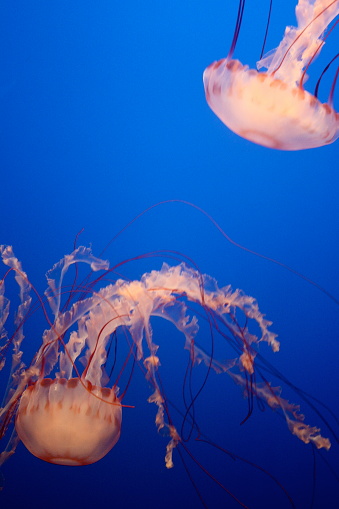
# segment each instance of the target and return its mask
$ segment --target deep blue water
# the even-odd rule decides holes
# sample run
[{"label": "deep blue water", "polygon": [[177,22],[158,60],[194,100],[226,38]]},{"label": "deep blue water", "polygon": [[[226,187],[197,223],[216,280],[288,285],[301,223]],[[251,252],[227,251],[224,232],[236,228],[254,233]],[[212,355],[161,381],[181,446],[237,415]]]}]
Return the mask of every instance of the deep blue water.
[{"label": "deep blue water", "polygon": [[[175,198],[190,201],[205,209],[237,243],[281,261],[310,278],[338,298],[339,209],[338,142],[327,147],[300,152],[277,152],[255,145],[234,135],[215,117],[206,104],[202,83],[203,69],[213,61],[226,56],[232,37],[238,4],[236,0],[144,2],[38,0],[34,2],[14,1],[1,4],[0,26],[1,244],[11,244],[34,285],[42,293],[46,287],[44,275],[62,256],[71,251],[76,233],[85,228],[78,241],[99,253],[110,239],[137,214],[156,202]],[[201,213],[178,202],[155,207],[126,230],[104,254],[113,263],[162,248],[179,251],[194,259],[202,272],[213,275],[221,285],[230,284],[257,298],[282,343],[280,353],[272,354],[264,344],[261,353],[295,384],[319,399],[338,415],[338,344],[339,308],[326,295],[284,269],[230,245]],[[125,409],[121,439],[109,455],[95,465],[79,468],[62,467],[38,461],[20,444],[15,455],[2,467],[6,482],[0,507],[68,508],[117,507],[199,507],[199,500],[176,452],[174,469],[167,471],[163,462],[166,440],[157,434],[154,423],[155,409],[146,402],[150,390],[142,377],[135,376],[127,399],[136,409]],[[202,430],[223,447],[267,469],[289,491],[298,509],[311,508],[312,490],[315,486],[314,509],[337,509],[339,486],[323,458],[338,472],[339,454],[338,443],[313,461],[312,449],[292,436],[281,418],[269,409],[262,412],[256,404],[250,419],[240,427],[248,409],[240,389],[227,377],[211,377],[198,408],[198,421]],[[194,451],[198,459],[250,508],[264,509],[292,507],[272,479],[202,443]],[[235,56],[253,66],[260,53],[269,2],[247,2],[244,22]],[[170,373],[167,382],[175,397],[176,372],[186,358],[177,336],[173,339],[170,328],[159,329],[159,341]],[[188,462],[190,471],[210,508],[241,507]],[[286,24],[294,24],[294,0],[274,3],[267,50],[277,46]],[[322,55],[310,70],[310,91],[325,64],[337,53],[338,31],[333,32]],[[26,327],[26,355],[37,350],[45,323],[33,317]],[[145,270],[161,267],[158,258],[128,265],[124,270],[126,277],[140,277]],[[311,408],[301,405],[307,422],[329,432]],[[323,81],[319,97],[325,102],[333,74]],[[296,403],[302,403],[299,396],[285,386],[283,394]],[[326,418],[330,416],[323,407],[318,407]],[[312,481],[315,464],[317,482]]]}]

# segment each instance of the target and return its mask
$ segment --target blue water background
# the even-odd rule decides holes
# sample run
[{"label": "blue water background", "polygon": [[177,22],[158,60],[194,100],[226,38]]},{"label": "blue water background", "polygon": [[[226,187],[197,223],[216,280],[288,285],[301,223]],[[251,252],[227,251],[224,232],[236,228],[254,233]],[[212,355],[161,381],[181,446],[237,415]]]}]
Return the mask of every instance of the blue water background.
[{"label": "blue water background", "polygon": [[[339,297],[338,248],[339,144],[301,152],[277,152],[255,145],[234,135],[216,118],[206,104],[202,82],[203,68],[226,55],[231,41],[238,5],[237,0],[183,1],[34,1],[3,2],[0,11],[0,45],[1,243],[12,245],[31,281],[41,294],[46,286],[44,274],[60,258],[71,251],[76,234],[84,228],[79,240],[98,254],[115,234],[142,210],[157,202],[174,198],[191,201],[206,210],[236,242],[288,264]],[[203,272],[213,275],[222,285],[230,284],[257,298],[281,342],[281,352],[273,355],[264,344],[260,352],[290,380],[338,412],[339,307],[319,291],[287,271],[230,245],[203,215],[187,206],[173,203],[157,207],[134,223],[104,253],[112,264],[151,251],[171,248],[193,258]],[[166,439],[157,434],[154,423],[155,409],[146,402],[150,390],[140,374],[135,377],[126,402],[136,407],[124,411],[122,437],[114,449],[100,463],[80,468],[59,467],[36,460],[20,443],[15,455],[2,468],[6,480],[0,507],[69,508],[200,507],[198,498],[176,452],[174,470],[166,470],[164,463]],[[271,410],[255,407],[253,416],[242,426],[238,425],[247,414],[247,404],[240,391],[227,376],[212,376],[197,407],[200,428],[222,446],[265,468],[283,484],[299,509],[311,507],[313,459],[312,449],[291,435],[282,419]],[[285,496],[268,477],[202,444],[195,449],[197,457],[233,493],[252,509],[290,508]],[[244,23],[235,56],[253,67],[259,57],[269,2],[247,1]],[[166,382],[180,401],[180,383],[176,386],[176,373],[186,361],[182,338],[157,323],[159,355],[171,373]],[[339,485],[321,457],[316,455],[315,509],[337,509]],[[274,3],[267,50],[278,45],[285,26],[294,23],[294,0]],[[240,507],[226,494],[188,463],[209,507]],[[25,355],[32,355],[38,347],[45,323],[42,317],[32,318],[26,328]],[[336,54],[339,30],[333,32],[321,57],[311,69],[310,91],[325,64]],[[124,270],[126,277],[139,277],[144,271],[162,266],[158,258],[128,265]],[[323,455],[338,472],[339,446],[335,444]],[[301,405],[308,423],[326,428],[308,405]],[[325,102],[334,73],[323,81],[319,97]],[[300,397],[285,386],[283,395],[300,404]]]}]

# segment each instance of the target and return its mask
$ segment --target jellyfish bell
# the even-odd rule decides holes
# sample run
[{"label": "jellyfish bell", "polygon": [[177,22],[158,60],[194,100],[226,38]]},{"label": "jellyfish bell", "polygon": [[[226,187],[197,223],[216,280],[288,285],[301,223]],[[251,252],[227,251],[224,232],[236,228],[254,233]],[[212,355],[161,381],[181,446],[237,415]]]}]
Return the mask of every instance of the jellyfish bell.
[{"label": "jellyfish bell", "polygon": [[26,388],[21,397],[15,421],[15,429],[20,439],[28,450],[35,456],[47,462],[63,465],[77,466],[90,464],[100,460],[112,449],[119,439],[121,426],[122,412],[121,405],[113,389],[108,388],[84,387],[78,378],[66,379],[62,378],[54,379],[45,378]]},{"label": "jellyfish bell", "polygon": [[339,137],[339,115],[331,106],[322,103],[303,88],[291,85],[269,73],[261,73],[242,65],[238,60],[224,60],[209,65],[204,74],[204,80],[207,102],[213,111],[227,127],[240,136],[259,145],[280,150],[298,150],[319,147],[333,142]]},{"label": "jellyfish bell", "polygon": [[[333,90],[327,103],[322,103],[313,95],[304,89],[305,71],[319,53],[324,43],[324,33],[328,26],[339,13],[339,0],[299,0],[296,10],[298,27],[286,27],[285,35],[279,46],[257,63],[258,70],[265,67],[268,71],[260,72],[232,59],[234,44],[228,57],[213,63],[204,71],[203,79],[206,99],[211,109],[227,127],[240,136],[253,142],[267,147],[283,150],[299,150],[319,147],[333,142],[339,137],[339,115],[333,107]],[[239,26],[235,36],[235,41],[239,31]]]}]

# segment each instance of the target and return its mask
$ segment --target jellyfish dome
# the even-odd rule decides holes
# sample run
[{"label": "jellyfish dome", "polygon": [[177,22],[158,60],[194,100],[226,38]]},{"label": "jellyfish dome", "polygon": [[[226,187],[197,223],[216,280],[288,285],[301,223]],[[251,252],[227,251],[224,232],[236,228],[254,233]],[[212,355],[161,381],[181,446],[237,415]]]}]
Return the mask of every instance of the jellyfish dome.
[{"label": "jellyfish dome", "polygon": [[29,451],[35,456],[50,463],[74,466],[91,464],[101,459],[113,448],[120,436],[121,420],[122,414],[121,405],[115,394],[115,390],[108,388],[86,387],[76,378],[67,379],[63,378],[51,379],[45,378],[26,388],[21,398],[15,422],[15,427],[19,437]]},{"label": "jellyfish dome", "polygon": [[[331,93],[328,103],[322,103],[313,95],[304,89],[305,71],[319,53],[324,44],[324,31],[339,13],[339,0],[299,0],[296,7],[297,27],[286,27],[284,36],[278,47],[257,63],[258,71],[232,59],[232,50],[227,58],[212,63],[205,71],[203,77],[206,99],[211,109],[227,127],[240,136],[260,145],[281,150],[298,150],[319,147],[333,142],[339,137],[339,115],[333,108]],[[266,68],[267,72],[258,72],[262,68]]]}]

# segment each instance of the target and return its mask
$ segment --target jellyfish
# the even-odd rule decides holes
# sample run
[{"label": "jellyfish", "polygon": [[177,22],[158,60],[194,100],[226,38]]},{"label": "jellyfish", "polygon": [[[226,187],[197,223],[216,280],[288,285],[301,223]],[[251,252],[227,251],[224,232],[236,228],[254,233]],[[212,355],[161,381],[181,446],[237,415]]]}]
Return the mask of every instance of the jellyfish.
[{"label": "jellyfish", "polygon": [[[152,320],[156,317],[171,323],[180,332],[192,372],[199,367],[229,377],[250,400],[256,398],[283,416],[290,432],[303,442],[328,450],[331,444],[329,439],[321,435],[318,428],[305,423],[298,407],[281,396],[281,388],[273,386],[261,373],[259,347],[265,345],[276,353],[280,346],[276,334],[270,330],[271,324],[260,311],[257,301],[240,290],[233,290],[230,286],[220,287],[212,277],[201,274],[193,262],[182,261],[174,266],[164,263],[160,269],[143,274],[139,280],[116,278],[118,266],[109,268],[109,262],[95,257],[89,248],[79,247],[56,263],[47,274],[47,289],[42,297],[33,287],[11,247],[1,245],[0,252],[7,270],[0,284],[1,369],[9,370],[9,381],[0,412],[0,437],[7,442],[0,455],[1,465],[14,453],[20,439],[33,455],[47,462],[69,466],[79,466],[93,463],[104,457],[117,443],[121,434],[122,415],[130,406],[123,403],[128,387],[120,395],[118,385],[129,361],[138,364],[151,390],[147,401],[155,406],[154,419],[158,433],[168,438],[164,450],[166,468],[174,467],[173,454],[177,447],[188,448],[181,435],[183,427],[175,423],[160,376],[161,366],[166,363],[152,330]],[[27,325],[39,309],[43,311],[47,326],[29,363],[25,365],[23,360],[24,344],[35,339],[25,337]],[[119,339],[127,344],[126,358],[114,379],[107,368],[111,339],[120,331]],[[15,314],[13,332],[9,333],[10,302],[4,290],[13,274],[19,290],[20,302]],[[192,410],[204,384],[185,401],[186,412],[182,420],[188,424],[192,432],[197,429]],[[199,324],[205,321],[213,332],[206,344],[199,337]],[[79,283],[79,266],[91,269]],[[75,274],[70,285],[64,283],[73,266]],[[215,352],[215,339],[224,350],[218,357]],[[233,355],[224,354],[229,348]],[[4,363],[11,358],[10,367]]]},{"label": "jellyfish", "polygon": [[[284,36],[278,47],[267,54],[257,62],[257,71],[232,58],[241,23],[242,14],[245,2],[240,3],[237,25],[231,49],[227,57],[208,66],[204,72],[203,77],[206,99],[211,109],[228,128],[243,138],[263,146],[283,150],[299,150],[319,147],[333,142],[339,137],[339,115],[335,110],[333,104],[333,94],[338,71],[335,78],[327,103],[320,102],[317,98],[317,89],[314,95],[305,90],[303,85],[307,78],[306,72],[324,45],[326,37],[325,32],[329,25],[339,13],[339,0],[299,0],[296,7],[297,27],[286,27]],[[259,72],[264,67],[267,72]]]}]

